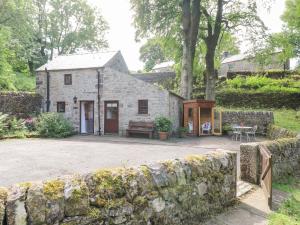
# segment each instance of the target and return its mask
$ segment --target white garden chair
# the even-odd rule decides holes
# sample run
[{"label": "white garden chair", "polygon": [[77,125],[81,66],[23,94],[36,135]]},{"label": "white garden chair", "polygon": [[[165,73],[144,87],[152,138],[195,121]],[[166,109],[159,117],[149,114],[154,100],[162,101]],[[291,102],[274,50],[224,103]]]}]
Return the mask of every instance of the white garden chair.
[{"label": "white garden chair", "polygon": [[247,142],[251,141],[251,136],[253,139],[254,142],[256,138],[256,132],[258,128],[258,126],[256,125],[249,131],[245,132],[247,137]]},{"label": "white garden chair", "polygon": [[238,126],[236,125],[232,125],[233,134],[232,136],[232,140],[238,141],[239,138],[241,142],[242,140],[242,131],[236,127]]},{"label": "white garden chair", "polygon": [[211,132],[211,123],[209,122],[205,122],[207,123],[202,124],[202,134],[205,134],[205,132],[208,134],[212,133]]}]

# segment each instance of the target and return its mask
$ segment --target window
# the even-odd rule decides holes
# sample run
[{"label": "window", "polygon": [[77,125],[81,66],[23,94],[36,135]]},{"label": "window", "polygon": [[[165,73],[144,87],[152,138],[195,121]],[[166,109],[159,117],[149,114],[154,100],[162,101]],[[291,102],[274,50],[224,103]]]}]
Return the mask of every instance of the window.
[{"label": "window", "polygon": [[138,100],[138,114],[148,114],[148,100]]},{"label": "window", "polygon": [[65,111],[65,102],[57,102],[57,112],[60,113],[64,113]]},{"label": "window", "polygon": [[64,84],[67,85],[72,85],[72,74],[65,74],[64,77]]},{"label": "window", "polygon": [[188,116],[189,118],[193,117],[193,108],[189,108],[188,111]]}]

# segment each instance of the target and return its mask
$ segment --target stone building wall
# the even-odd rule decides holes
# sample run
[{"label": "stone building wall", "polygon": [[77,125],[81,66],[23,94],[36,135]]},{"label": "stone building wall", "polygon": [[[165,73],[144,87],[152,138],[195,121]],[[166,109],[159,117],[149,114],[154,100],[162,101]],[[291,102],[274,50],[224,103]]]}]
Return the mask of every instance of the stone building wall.
[{"label": "stone building wall", "polygon": [[[97,125],[97,119],[98,111],[96,106],[97,100],[97,69],[84,69],[76,70],[54,71],[50,71],[50,112],[57,112],[57,102],[65,102],[65,111],[64,116],[72,122],[76,130],[79,131],[80,123],[80,101],[94,101],[94,116],[95,118],[94,123],[95,131],[98,130]],[[37,72],[37,81],[42,82],[37,88],[37,92],[43,96],[43,110],[46,111],[46,72]],[[64,74],[72,74],[72,85],[64,85]],[[75,96],[78,98],[76,105],[73,100],[73,99]]]},{"label": "stone building wall", "polygon": [[202,221],[214,214],[223,211],[226,206],[230,205],[236,197],[236,152],[221,152],[204,155],[189,156],[185,159],[168,161],[136,168],[127,168],[107,170],[100,170],[84,175],[79,175],[37,183],[25,183],[16,185],[8,189],[0,188],[0,225],[35,225],[39,224],[58,225],[92,225],[109,224],[138,225],[142,224],[165,225],[197,225]]},{"label": "stone building wall", "polygon": [[[106,68],[101,71],[103,75],[103,87],[101,88],[100,115],[102,134],[104,131],[104,111],[105,101],[119,101],[119,135],[125,135],[130,120],[139,121],[154,121],[157,116],[164,116],[170,118],[173,122],[173,130],[175,131],[180,125],[180,120],[181,116],[178,110],[182,101],[179,97],[175,96],[169,92],[153,85],[140,80],[128,74],[120,72],[110,68]],[[78,132],[80,128],[80,101],[94,101],[94,130],[96,134],[99,129],[98,123],[97,88],[97,69],[78,69],[76,70],[54,71],[50,71],[50,112],[57,112],[57,102],[66,102],[66,108],[65,117],[71,120]],[[46,72],[38,72],[37,77],[38,83],[37,92],[43,96],[43,100],[44,112],[46,107]],[[138,114],[138,100],[143,100],[148,99],[148,107],[149,113],[145,115]],[[64,74],[72,74],[72,85],[64,85]],[[77,103],[74,103],[73,98],[77,96]]]},{"label": "stone building wall", "polygon": [[[165,90],[140,80],[128,74],[120,73],[109,68],[106,68],[104,72],[103,93],[101,104],[101,113],[103,116],[104,110],[104,101],[115,100],[119,100],[119,121],[120,135],[124,135],[128,126],[130,120],[137,121],[154,121],[157,116],[164,116],[170,118],[173,122],[173,129],[176,130],[179,126],[180,117],[178,113],[171,112],[171,110],[180,104],[181,99],[174,96]],[[148,100],[148,114],[138,114],[138,100]],[[101,127],[104,127],[104,121],[103,119]]]},{"label": "stone building wall", "polygon": [[273,112],[268,112],[240,111],[223,111],[222,114],[222,122],[223,126],[226,125],[236,124],[239,125],[242,123],[246,126],[253,126],[257,125],[259,127],[258,128],[257,132],[261,134],[266,134],[269,125],[274,123],[274,117]]},{"label": "stone building wall", "polygon": [[254,58],[238,60],[222,64],[219,72],[219,76],[226,76],[228,72],[243,72],[247,71],[256,72],[271,70],[284,70],[284,67],[285,63],[280,62],[278,59],[278,55],[274,54],[271,60],[268,64],[263,66],[256,62]]},{"label": "stone building wall", "polygon": [[241,179],[249,182],[258,184],[261,173],[261,167],[259,150],[260,146],[264,146],[271,152],[272,156],[272,166],[273,172],[272,177],[274,181],[279,181],[295,174],[299,170],[300,166],[300,138],[287,138],[285,139],[278,139],[276,140],[258,143],[253,143],[241,144],[241,160],[240,158],[241,166]]},{"label": "stone building wall", "polygon": [[22,92],[0,92],[0,112],[4,113],[18,116],[23,117],[27,117],[33,114],[36,114],[40,112],[42,104],[42,97],[39,95],[34,93]]}]

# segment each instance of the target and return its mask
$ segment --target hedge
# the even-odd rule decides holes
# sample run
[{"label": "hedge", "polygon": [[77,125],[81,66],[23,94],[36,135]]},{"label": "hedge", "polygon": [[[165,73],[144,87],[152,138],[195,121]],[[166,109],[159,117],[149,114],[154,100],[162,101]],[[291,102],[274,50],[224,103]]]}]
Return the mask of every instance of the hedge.
[{"label": "hedge", "polygon": [[217,104],[222,106],[231,107],[259,108],[287,108],[296,109],[300,108],[300,93],[278,92],[257,92],[245,91],[241,92],[237,91],[227,91],[226,90],[217,92],[216,97]]},{"label": "hedge", "polygon": [[30,115],[39,113],[41,108],[42,101],[42,97],[39,95],[34,93],[28,92],[0,92],[0,112],[7,113],[5,114],[15,115],[19,117],[26,117]]},{"label": "hedge", "polygon": [[238,76],[251,76],[262,75],[269,78],[278,79],[282,79],[292,75],[299,75],[297,71],[289,71],[279,70],[275,70],[273,71],[255,72],[246,71],[232,72],[228,72],[227,74],[227,78],[229,79],[233,79]]}]

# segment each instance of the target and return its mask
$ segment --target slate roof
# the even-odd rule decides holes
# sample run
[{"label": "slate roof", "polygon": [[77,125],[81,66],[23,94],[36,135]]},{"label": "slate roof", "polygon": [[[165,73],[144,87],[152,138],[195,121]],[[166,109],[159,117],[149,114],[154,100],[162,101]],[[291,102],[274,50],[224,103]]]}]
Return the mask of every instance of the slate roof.
[{"label": "slate roof", "polygon": [[120,52],[116,51],[111,51],[109,52],[87,53],[78,54],[66,55],[62,55],[58,56],[44,65],[38,68],[36,71],[44,71],[46,67],[48,71],[55,70],[81,69],[94,68],[99,68],[104,67],[107,62],[111,59],[118,53]]},{"label": "slate roof", "polygon": [[146,82],[154,84],[154,83],[158,83],[158,84],[166,80],[171,79],[175,79],[176,77],[176,73],[174,72],[152,72],[148,73],[142,73],[130,74],[133,76],[137,78]]},{"label": "slate roof", "polygon": [[174,66],[174,62],[172,61],[167,61],[169,62],[165,62],[155,65],[153,68],[153,70],[159,69],[163,68],[170,67]]},{"label": "slate roof", "polygon": [[245,59],[250,57],[248,56],[243,54],[240,54],[236,55],[230,56],[226,58],[223,60],[222,59],[222,64],[233,62],[238,61],[244,60]]}]

